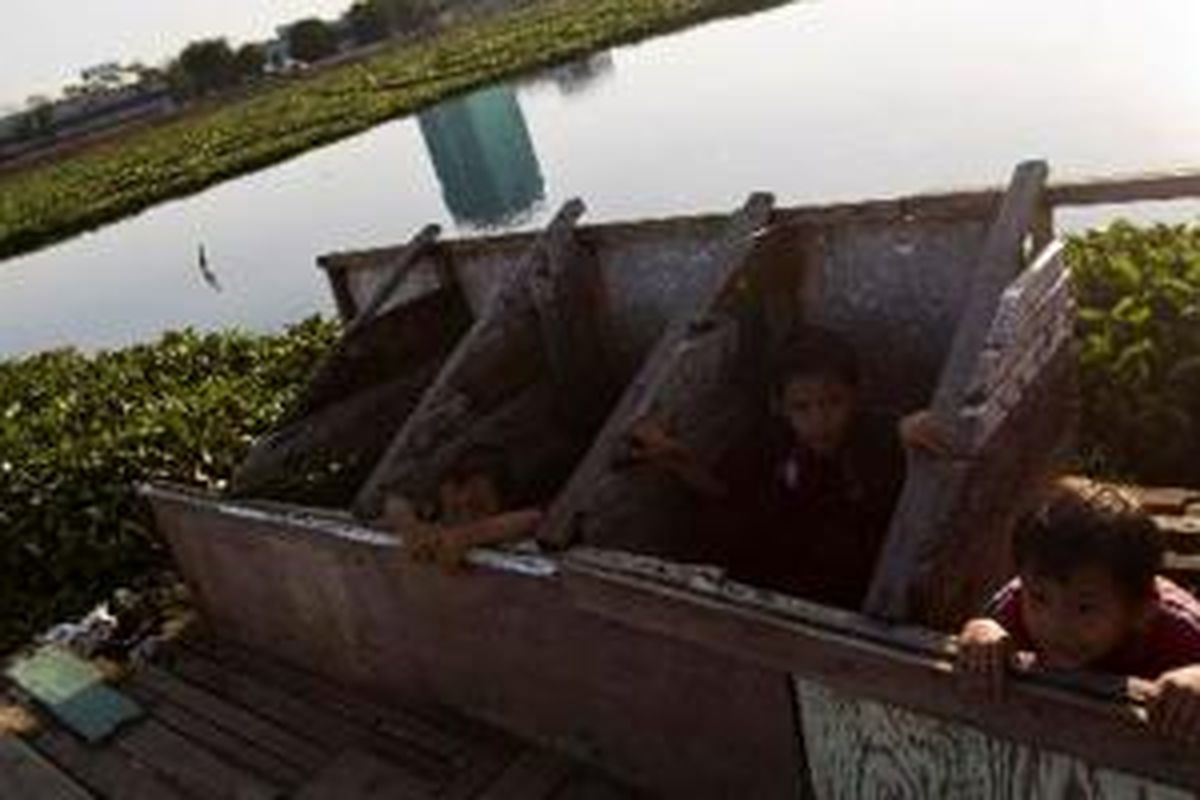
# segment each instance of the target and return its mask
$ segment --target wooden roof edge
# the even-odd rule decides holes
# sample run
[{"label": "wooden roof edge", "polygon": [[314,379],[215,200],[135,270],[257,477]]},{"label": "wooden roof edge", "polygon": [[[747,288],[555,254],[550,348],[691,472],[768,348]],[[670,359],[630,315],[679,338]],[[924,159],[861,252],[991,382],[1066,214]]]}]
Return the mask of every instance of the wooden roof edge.
[{"label": "wooden roof edge", "polygon": [[[883,220],[913,216],[947,217],[985,215],[991,212],[1003,191],[1001,187],[968,188],[937,190],[908,195],[781,207],[776,210],[775,224],[835,224],[839,222]],[[1131,203],[1200,197],[1200,170],[1191,170],[1078,179],[1049,185],[1046,190],[1047,203],[1053,207]],[[580,235],[620,235],[641,231],[650,232],[667,227],[718,224],[725,217],[720,213],[706,212],[600,223],[581,227]],[[319,256],[316,263],[325,270],[353,269],[373,265],[376,260],[393,256],[402,245],[340,251]],[[481,237],[448,240],[437,246],[446,250],[467,252],[486,248],[510,246],[523,248],[538,234],[534,230]]]}]

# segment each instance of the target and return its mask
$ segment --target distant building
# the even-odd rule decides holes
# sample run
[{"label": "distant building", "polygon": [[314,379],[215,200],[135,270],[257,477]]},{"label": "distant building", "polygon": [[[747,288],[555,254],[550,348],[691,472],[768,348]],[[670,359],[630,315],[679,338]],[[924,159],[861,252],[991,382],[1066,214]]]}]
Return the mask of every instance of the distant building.
[{"label": "distant building", "polygon": [[48,98],[31,99],[24,111],[0,119],[0,160],[33,151],[52,143],[65,141],[138,120],[169,113],[176,107],[162,78],[148,78],[141,70],[108,63],[81,71],[83,83],[65,91],[62,99],[52,101]]},{"label": "distant building", "polygon": [[419,125],[441,188],[445,204],[453,219],[464,224],[486,227],[512,221],[529,212],[544,196],[544,181],[530,135],[516,95],[511,88],[505,86],[481,91],[445,102],[419,115]]}]

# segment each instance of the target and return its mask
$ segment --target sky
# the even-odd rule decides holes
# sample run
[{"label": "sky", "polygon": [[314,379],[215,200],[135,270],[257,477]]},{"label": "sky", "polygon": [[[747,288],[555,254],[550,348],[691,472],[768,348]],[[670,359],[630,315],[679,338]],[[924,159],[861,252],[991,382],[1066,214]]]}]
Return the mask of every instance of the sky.
[{"label": "sky", "polygon": [[269,38],[277,24],[312,15],[336,17],[352,0],[72,0],[5,0],[5,24],[0,27],[0,52],[3,56],[3,67],[0,71],[0,110],[21,105],[30,94],[53,94],[77,78],[79,69],[108,61],[159,63],[177,52],[191,40],[224,35],[234,42]]}]

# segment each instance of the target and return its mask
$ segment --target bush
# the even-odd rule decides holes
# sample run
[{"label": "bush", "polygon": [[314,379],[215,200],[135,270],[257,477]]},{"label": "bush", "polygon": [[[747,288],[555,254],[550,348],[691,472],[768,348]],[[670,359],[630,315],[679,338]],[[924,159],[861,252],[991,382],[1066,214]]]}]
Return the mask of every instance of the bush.
[{"label": "bush", "polygon": [[156,343],[88,356],[67,349],[0,364],[0,575],[0,648],[7,650],[40,628],[80,613],[119,585],[136,580],[166,563],[163,548],[152,535],[148,508],[135,494],[136,483],[154,479],[220,489],[255,438],[274,424],[334,337],[337,325],[314,318],[277,335],[170,333]]},{"label": "bush", "polygon": [[1079,327],[1083,413],[1081,434],[1083,455],[1089,467],[1110,477],[1156,484],[1200,484],[1200,387],[1200,227],[1155,225],[1144,229],[1121,221],[1108,228],[1072,238],[1067,246],[1079,300]]}]

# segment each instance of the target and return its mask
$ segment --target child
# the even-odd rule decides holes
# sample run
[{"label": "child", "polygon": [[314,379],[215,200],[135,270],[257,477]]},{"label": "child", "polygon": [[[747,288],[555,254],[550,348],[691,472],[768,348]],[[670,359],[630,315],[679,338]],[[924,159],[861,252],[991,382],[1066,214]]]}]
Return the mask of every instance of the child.
[{"label": "child", "polygon": [[433,522],[420,519],[405,499],[397,497],[388,498],[385,520],[404,540],[409,557],[416,561],[434,561],[447,571],[454,571],[461,567],[467,553],[473,548],[512,541],[530,536],[541,523],[542,513],[536,508],[504,512],[504,498],[509,495],[507,466],[499,450],[478,446],[467,450],[443,476],[438,488],[438,500]]},{"label": "child", "polygon": [[708,534],[732,574],[750,582],[855,609],[865,595],[905,474],[904,446],[937,454],[946,453],[942,437],[928,412],[914,413],[897,423],[860,406],[858,354],[839,334],[807,325],[790,336],[774,366],[771,393],[772,424],[730,455],[713,475],[653,420],[645,420],[630,432],[635,457],[666,469],[714,505],[701,515],[720,528]]},{"label": "child", "polygon": [[1012,542],[1019,576],[997,594],[984,617],[970,620],[961,631],[958,660],[964,687],[1000,694],[1009,665],[1057,670],[1088,670],[1139,677],[1153,681],[1148,706],[1150,724],[1163,734],[1200,744],[1200,601],[1157,573],[1163,560],[1163,544],[1153,520],[1120,491],[1078,479],[1064,479],[1055,484],[1040,507],[1020,522]]}]

